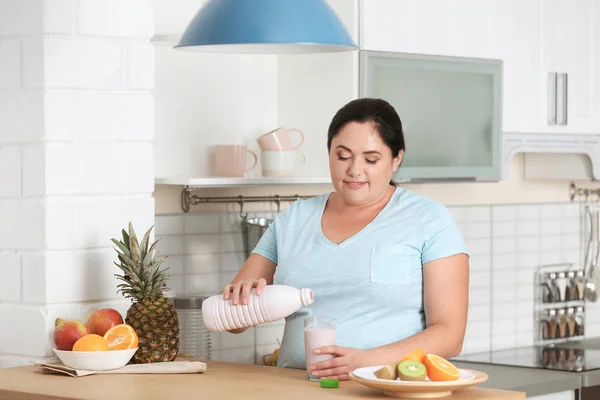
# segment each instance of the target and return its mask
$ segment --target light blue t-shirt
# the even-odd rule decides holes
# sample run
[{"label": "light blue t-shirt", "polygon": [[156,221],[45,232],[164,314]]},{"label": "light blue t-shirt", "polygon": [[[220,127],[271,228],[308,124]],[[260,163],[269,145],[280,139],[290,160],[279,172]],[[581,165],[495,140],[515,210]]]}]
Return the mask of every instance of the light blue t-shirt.
[{"label": "light blue t-shirt", "polygon": [[321,230],[321,219],[329,194],[297,201],[277,217],[261,238],[253,252],[269,259],[277,264],[273,283],[312,289],[315,299],[312,305],[304,307],[287,317],[278,360],[278,367],[305,368],[303,325],[305,317],[314,316],[336,318],[337,344],[360,349],[368,349],[392,343],[416,334],[425,328],[423,297],[422,265],[432,260],[467,252],[463,237],[446,207],[426,197],[397,187],[388,203],[374,220],[363,229],[338,245],[326,238]]}]

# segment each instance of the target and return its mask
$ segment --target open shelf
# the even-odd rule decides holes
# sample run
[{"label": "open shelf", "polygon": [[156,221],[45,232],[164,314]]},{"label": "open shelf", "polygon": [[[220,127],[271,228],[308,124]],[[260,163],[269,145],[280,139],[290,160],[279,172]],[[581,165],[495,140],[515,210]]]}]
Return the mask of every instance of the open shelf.
[{"label": "open shelf", "polygon": [[172,47],[178,44],[182,34],[163,34],[161,35],[156,35],[150,39],[150,43],[156,46],[165,47]]},{"label": "open shelf", "polygon": [[179,177],[159,177],[155,178],[155,184],[160,185],[175,185],[186,186],[192,188],[216,188],[239,187],[262,186],[291,186],[314,185],[326,185],[331,184],[331,180],[329,176],[325,177],[254,177],[240,178],[234,177],[230,178],[226,177],[203,177],[199,178]]}]

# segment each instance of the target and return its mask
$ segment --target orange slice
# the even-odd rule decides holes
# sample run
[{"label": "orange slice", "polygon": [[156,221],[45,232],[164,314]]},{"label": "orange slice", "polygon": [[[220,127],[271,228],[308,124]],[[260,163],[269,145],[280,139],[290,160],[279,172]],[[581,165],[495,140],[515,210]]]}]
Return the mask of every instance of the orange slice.
[{"label": "orange slice", "polygon": [[105,333],[104,338],[108,342],[109,350],[120,350],[136,348],[138,345],[138,337],[133,327],[127,324],[120,324],[112,327]]},{"label": "orange slice", "polygon": [[460,377],[460,373],[458,369],[451,363],[445,359],[436,355],[432,354],[426,354],[422,361],[425,365],[427,370],[427,375],[431,381],[452,381],[456,380]]},{"label": "orange slice", "polygon": [[425,354],[424,350],[419,348],[411,352],[405,356],[399,361],[401,362],[407,360],[413,360],[417,361],[422,362],[424,357],[426,353]]}]

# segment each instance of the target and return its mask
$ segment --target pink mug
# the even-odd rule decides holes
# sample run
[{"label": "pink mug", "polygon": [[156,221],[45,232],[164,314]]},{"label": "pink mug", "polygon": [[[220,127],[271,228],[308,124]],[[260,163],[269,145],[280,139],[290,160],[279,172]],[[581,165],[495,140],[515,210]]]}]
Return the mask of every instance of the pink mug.
[{"label": "pink mug", "polygon": [[[299,149],[303,143],[304,139],[303,133],[299,129],[295,128],[287,129],[281,127],[260,136],[257,140],[261,150],[272,151],[289,151]],[[298,133],[300,136],[300,141],[297,145],[293,145],[291,138],[294,132]]]},{"label": "pink mug", "polygon": [[[216,176],[231,177],[244,177],[247,172],[256,167],[258,160],[256,153],[249,149],[244,145],[216,145],[214,155],[214,173]],[[247,165],[248,154],[252,155],[255,158],[253,163],[249,168]]]}]

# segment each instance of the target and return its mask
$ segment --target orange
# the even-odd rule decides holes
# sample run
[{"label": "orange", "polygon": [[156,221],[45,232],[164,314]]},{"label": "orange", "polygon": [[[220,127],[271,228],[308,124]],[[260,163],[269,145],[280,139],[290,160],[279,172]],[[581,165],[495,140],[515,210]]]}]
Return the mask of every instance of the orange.
[{"label": "orange", "polygon": [[423,359],[426,353],[425,354],[424,350],[419,348],[411,352],[405,356],[399,361],[401,362],[407,360],[413,360],[417,361],[422,362]]},{"label": "orange", "polygon": [[112,327],[105,333],[104,338],[108,342],[109,350],[119,350],[136,348],[138,345],[138,337],[133,327],[127,324],[120,324]]},{"label": "orange", "polygon": [[110,349],[107,342],[102,336],[95,334],[88,334],[83,336],[76,341],[73,346],[72,351],[106,351]]},{"label": "orange", "polygon": [[445,359],[436,355],[432,354],[426,354],[422,361],[425,365],[427,370],[427,375],[431,381],[452,381],[456,380],[460,377],[460,373],[458,369],[451,363]]}]

